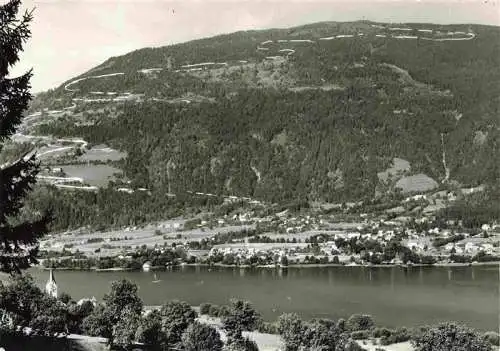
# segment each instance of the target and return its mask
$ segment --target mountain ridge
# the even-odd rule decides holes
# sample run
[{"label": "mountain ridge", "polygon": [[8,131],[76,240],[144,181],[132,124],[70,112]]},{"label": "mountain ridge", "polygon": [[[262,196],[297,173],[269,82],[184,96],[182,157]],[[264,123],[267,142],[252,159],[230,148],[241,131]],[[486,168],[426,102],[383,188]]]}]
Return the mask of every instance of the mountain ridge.
[{"label": "mountain ridge", "polygon": [[[390,25],[388,23],[360,20],[356,21],[343,22],[331,21],[325,21],[285,28],[273,28],[250,30],[242,30],[230,33],[223,33],[212,36],[208,36],[174,44],[148,47],[143,47],[129,52],[125,54],[111,57],[94,67],[81,74],[67,80],[60,84],[59,87],[95,71],[115,59],[136,53],[139,51],[148,50],[159,50],[177,46],[180,45],[202,43],[205,41],[210,41],[216,39],[223,39],[223,38],[235,35],[254,34],[260,34],[270,32],[288,32],[291,30],[305,29],[311,27],[330,25],[340,25],[345,24],[349,25],[354,24],[381,25]],[[465,27],[488,28],[498,28],[498,26],[467,23],[455,24],[439,24],[416,22],[402,22],[400,23],[390,23],[392,25],[403,25],[416,27],[431,26],[437,28],[457,28],[462,29]]]},{"label": "mountain ridge", "polygon": [[[394,31],[372,21],[324,22],[283,29],[244,31],[155,48],[144,48],[110,59],[37,98],[32,107],[79,105],[75,111],[92,116],[98,105],[106,111],[112,107],[117,111],[112,119],[108,113],[93,119],[94,126],[76,127],[69,116],[42,124],[36,130],[45,134],[83,136],[97,143],[108,142],[129,154],[123,165],[126,174],[138,184],[162,192],[172,188],[225,191],[275,201],[304,197],[313,200],[341,200],[372,196],[384,186],[376,175],[389,166],[393,157],[400,157],[411,161],[413,174],[422,173],[441,181],[450,179],[461,184],[476,185],[492,180],[494,169],[490,155],[497,155],[499,73],[491,70],[498,64],[498,41],[500,30],[494,26],[459,25],[399,24]],[[471,136],[479,131],[487,136],[482,144],[474,144]],[[88,79],[93,75],[110,75],[103,79]],[[131,130],[142,133],[141,137],[131,135]],[[478,170],[474,163],[486,165]]]}]

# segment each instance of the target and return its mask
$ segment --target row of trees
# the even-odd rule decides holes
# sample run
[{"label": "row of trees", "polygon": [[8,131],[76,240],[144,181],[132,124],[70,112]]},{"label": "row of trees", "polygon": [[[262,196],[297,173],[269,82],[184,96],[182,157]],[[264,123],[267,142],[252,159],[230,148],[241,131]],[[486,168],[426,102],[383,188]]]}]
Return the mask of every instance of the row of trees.
[{"label": "row of trees", "polygon": [[151,350],[163,350],[204,351],[208,350],[219,351],[223,349],[229,351],[258,351],[256,344],[241,335],[243,331],[254,330],[260,321],[260,316],[249,303],[235,300],[231,304],[223,323],[223,328],[228,338],[224,344],[219,333],[214,327],[196,322],[198,315],[188,303],[177,301],[165,302],[160,309],[144,313],[142,300],[138,297],[138,286],[126,280],[116,281],[111,284],[111,291],[103,297],[103,302],[95,305],[90,300],[77,304],[69,295],[64,293],[57,300],[40,291],[30,276],[17,276],[11,280],[9,285],[0,287],[0,307],[12,322],[1,327],[2,336],[20,333],[20,328],[30,327],[35,335],[53,336],[57,334],[77,333],[107,338],[109,343],[114,349],[129,350],[135,345],[145,345]]},{"label": "row of trees", "polygon": [[81,270],[100,269],[121,268],[129,270],[141,270],[144,263],[149,261],[153,267],[163,267],[175,265],[182,263],[195,263],[194,257],[188,257],[186,251],[180,248],[148,248],[144,245],[129,255],[125,258],[121,258],[117,256],[113,257],[101,257],[99,258],[87,256],[79,252],[73,253],[69,251],[65,251],[65,256],[55,255],[51,252],[42,251],[43,263],[44,267],[51,268],[65,268]]}]

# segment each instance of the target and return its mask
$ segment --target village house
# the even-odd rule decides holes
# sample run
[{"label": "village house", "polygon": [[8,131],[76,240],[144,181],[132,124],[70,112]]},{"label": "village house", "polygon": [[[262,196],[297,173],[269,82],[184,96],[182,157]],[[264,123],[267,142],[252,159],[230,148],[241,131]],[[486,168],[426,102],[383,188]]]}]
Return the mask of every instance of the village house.
[{"label": "village house", "polygon": [[353,232],[351,233],[347,233],[347,237],[348,239],[357,238],[359,239],[361,235],[360,233]]},{"label": "village house", "polygon": [[151,269],[152,265],[150,261],[148,261],[144,263],[142,267],[143,271],[145,272],[149,272]]},{"label": "village house", "polygon": [[416,201],[423,200],[427,200],[427,196],[422,194],[418,194],[413,196],[412,196],[405,199],[404,202]]},{"label": "village house", "polygon": [[489,224],[484,224],[481,226],[481,230],[485,232],[487,232],[491,231],[492,228],[491,227]]},{"label": "village house", "polygon": [[455,246],[455,244],[453,243],[449,243],[444,246],[444,250],[448,252],[452,250]]},{"label": "village house", "polygon": [[480,251],[482,251],[488,254],[493,254],[494,250],[494,246],[492,244],[488,243],[483,243],[482,245],[481,243]]},{"label": "village house", "polygon": [[421,242],[411,240],[407,242],[406,245],[409,249],[414,250],[418,252],[420,252],[424,251],[425,247],[425,244]]},{"label": "village house", "polygon": [[464,245],[462,244],[458,244],[453,247],[455,254],[460,254],[458,255],[464,254],[465,248],[464,250]]},{"label": "village house", "polygon": [[478,252],[479,251],[479,247],[476,243],[470,242],[466,242],[468,243],[465,243],[464,251],[467,253],[474,254]]}]

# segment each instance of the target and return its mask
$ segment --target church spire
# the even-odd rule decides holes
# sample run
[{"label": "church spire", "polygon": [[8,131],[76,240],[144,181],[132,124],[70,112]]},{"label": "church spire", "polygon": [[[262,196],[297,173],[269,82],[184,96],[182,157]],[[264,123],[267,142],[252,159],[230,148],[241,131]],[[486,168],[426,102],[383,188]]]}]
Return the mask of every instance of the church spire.
[{"label": "church spire", "polygon": [[50,270],[49,281],[50,282],[56,283],[53,272],[53,271],[52,267]]},{"label": "church spire", "polygon": [[57,298],[58,293],[57,292],[57,285],[54,276],[53,269],[50,269],[49,278],[46,285],[46,293],[51,296],[55,298]]}]

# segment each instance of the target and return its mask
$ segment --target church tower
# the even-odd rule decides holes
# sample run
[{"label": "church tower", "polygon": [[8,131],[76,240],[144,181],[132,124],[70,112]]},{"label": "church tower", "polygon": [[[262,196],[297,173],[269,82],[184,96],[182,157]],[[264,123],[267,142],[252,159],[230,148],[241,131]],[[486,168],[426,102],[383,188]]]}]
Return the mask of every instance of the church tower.
[{"label": "church tower", "polygon": [[49,278],[47,282],[46,287],[45,289],[47,294],[55,298],[57,298],[58,295],[57,290],[57,286],[52,269],[50,269],[50,273]]}]

